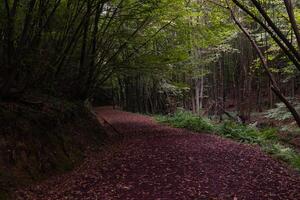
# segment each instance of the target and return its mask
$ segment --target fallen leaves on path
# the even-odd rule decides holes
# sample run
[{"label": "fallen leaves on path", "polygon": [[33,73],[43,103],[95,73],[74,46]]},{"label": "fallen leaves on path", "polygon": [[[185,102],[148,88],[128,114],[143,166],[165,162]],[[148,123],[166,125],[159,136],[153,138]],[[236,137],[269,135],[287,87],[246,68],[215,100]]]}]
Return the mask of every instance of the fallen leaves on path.
[{"label": "fallen leaves on path", "polygon": [[186,130],[172,128],[156,124],[150,117],[104,108],[100,108],[96,110],[99,117],[112,126],[109,131],[114,131],[122,137],[109,144],[102,151],[91,154],[82,165],[73,171],[64,175],[55,177],[36,185],[15,192],[15,199],[50,200],[68,199],[73,200],[172,200],[284,200],[300,200],[300,175],[283,164],[271,158],[260,151],[258,147],[241,144],[215,136],[206,134],[194,134]]}]

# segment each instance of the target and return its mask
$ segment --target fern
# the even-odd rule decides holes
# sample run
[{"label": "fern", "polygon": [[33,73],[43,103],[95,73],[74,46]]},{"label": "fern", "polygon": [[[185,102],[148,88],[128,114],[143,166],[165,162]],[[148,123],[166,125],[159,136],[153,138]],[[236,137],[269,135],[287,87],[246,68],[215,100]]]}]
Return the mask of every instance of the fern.
[{"label": "fern", "polygon": [[[162,116],[157,116],[155,119],[161,123],[165,123],[173,126],[179,128],[185,128],[194,131],[199,132],[203,132],[203,131],[217,134],[223,137],[229,138],[243,143],[252,144],[258,144],[265,152],[270,154],[277,158],[282,160],[288,163],[292,166],[300,171],[300,155],[296,151],[289,147],[284,146],[279,143],[279,139],[277,135],[277,129],[273,128],[269,128],[261,130],[256,129],[255,127],[239,124],[231,121],[227,121],[223,123],[219,124],[215,124],[211,121],[203,117],[199,117],[182,109],[172,115]],[[273,109],[269,112],[269,116],[278,118],[278,113],[283,111],[284,105],[278,104],[277,108]],[[286,118],[281,116],[281,120]]]},{"label": "fern", "polygon": [[[291,113],[289,112],[284,103],[277,103],[276,106],[276,108],[268,110],[265,114],[266,117],[272,119],[276,120],[283,121],[290,119],[293,117]],[[294,106],[297,111],[300,112],[300,103],[298,102],[293,102]]]}]

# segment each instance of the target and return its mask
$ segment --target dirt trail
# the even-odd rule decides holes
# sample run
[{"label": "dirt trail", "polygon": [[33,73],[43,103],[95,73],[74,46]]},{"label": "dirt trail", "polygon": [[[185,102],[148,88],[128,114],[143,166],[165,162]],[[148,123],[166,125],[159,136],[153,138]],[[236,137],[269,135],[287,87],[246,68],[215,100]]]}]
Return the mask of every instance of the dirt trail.
[{"label": "dirt trail", "polygon": [[82,165],[73,171],[64,175],[55,177],[40,184],[15,192],[16,199],[25,199],[56,200],[62,199],[79,200],[159,200],[252,200],[300,200],[300,176],[280,162],[276,161],[263,153],[257,148],[247,145],[240,144],[229,140],[206,134],[194,134],[188,131],[159,125],[149,117],[105,108],[95,109],[99,118],[107,124],[105,126],[112,137],[116,136],[115,142],[111,142],[102,151],[90,156]]}]

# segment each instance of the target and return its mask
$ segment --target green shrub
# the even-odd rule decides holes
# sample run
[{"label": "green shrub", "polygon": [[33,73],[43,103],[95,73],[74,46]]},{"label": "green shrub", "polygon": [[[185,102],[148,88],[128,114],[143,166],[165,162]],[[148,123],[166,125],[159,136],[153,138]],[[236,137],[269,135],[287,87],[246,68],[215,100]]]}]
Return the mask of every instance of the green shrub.
[{"label": "green shrub", "polygon": [[260,140],[259,136],[258,131],[252,128],[229,121],[227,121],[219,126],[217,133],[220,135],[225,136],[225,137],[237,140],[241,142],[250,143],[258,143]]},{"label": "green shrub", "polygon": [[178,111],[172,115],[164,116],[157,116],[156,119],[158,121],[161,123],[164,123],[169,124],[177,128],[184,128],[195,131],[204,131],[209,132],[214,131],[214,127],[210,121],[201,117],[195,115],[190,112],[179,110],[181,111]]},{"label": "green shrub", "polygon": [[255,128],[248,126],[240,124],[231,121],[227,121],[217,127],[217,133],[222,136],[229,138],[245,143],[252,143],[250,144],[258,143],[262,143],[266,140],[276,140],[277,138],[276,133],[276,129],[269,129],[271,128],[265,129],[260,131]]},{"label": "green shrub", "polygon": [[291,161],[291,165],[299,171],[300,171],[300,155],[298,154],[297,153],[297,157],[296,157]]},{"label": "green shrub", "polygon": [[278,140],[277,129],[275,128],[266,128],[259,131],[259,137],[263,140],[267,140],[276,141]]}]

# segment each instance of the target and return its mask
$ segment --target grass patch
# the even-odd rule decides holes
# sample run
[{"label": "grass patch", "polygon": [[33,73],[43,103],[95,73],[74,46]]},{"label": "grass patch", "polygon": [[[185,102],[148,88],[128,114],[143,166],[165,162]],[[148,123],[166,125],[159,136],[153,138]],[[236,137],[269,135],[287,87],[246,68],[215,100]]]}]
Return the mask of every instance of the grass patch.
[{"label": "grass patch", "polygon": [[300,171],[300,154],[290,147],[285,146],[280,144],[280,140],[277,135],[277,130],[274,128],[267,128],[260,130],[254,127],[240,124],[230,121],[226,121],[222,123],[215,123],[208,119],[203,117],[197,116],[189,112],[183,110],[179,110],[173,114],[165,116],[161,115],[155,116],[156,120],[160,123],[167,124],[177,128],[185,128],[193,131],[200,132],[204,132],[218,135],[222,137],[229,138],[242,143],[251,144],[256,144],[260,146],[263,151],[287,163],[299,171]]}]

